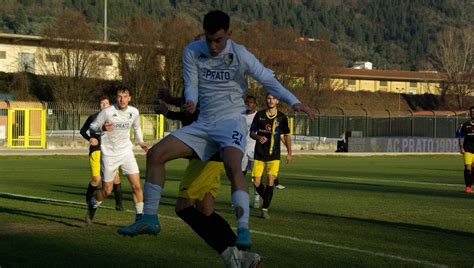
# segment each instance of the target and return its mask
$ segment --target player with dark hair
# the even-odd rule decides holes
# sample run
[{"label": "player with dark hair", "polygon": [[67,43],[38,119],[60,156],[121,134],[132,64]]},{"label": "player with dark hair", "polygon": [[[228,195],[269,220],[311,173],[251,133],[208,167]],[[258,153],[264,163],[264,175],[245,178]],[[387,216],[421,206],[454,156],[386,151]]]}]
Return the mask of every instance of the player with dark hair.
[{"label": "player with dark hair", "polygon": [[[224,168],[218,152],[209,161],[203,162],[196,158],[191,158],[179,186],[178,198],[175,209],[176,214],[184,221],[211,247],[220,255],[227,267],[234,267],[240,265],[243,267],[255,267],[261,262],[262,258],[256,253],[245,251],[240,252],[235,247],[236,236],[227,221],[214,211],[214,201],[220,190],[221,183],[220,178],[221,174]],[[183,111],[176,112],[169,110],[165,104],[160,104],[155,107],[155,112],[162,114],[169,119],[181,121],[182,126],[186,126],[197,120],[199,112],[198,108],[193,114]],[[161,89],[157,95],[167,103],[178,107],[183,98],[171,97],[167,89]]]},{"label": "player with dark hair", "polygon": [[[286,164],[292,160],[291,140],[289,135],[290,131],[287,118],[285,114],[277,110],[279,100],[271,94],[267,94],[266,102],[267,108],[258,112],[255,116],[250,129],[250,137],[256,140],[254,166],[252,172],[253,181],[258,193],[263,199],[263,203],[261,211],[261,218],[269,219],[268,209],[272,200],[273,194],[274,181],[278,175],[280,162],[280,136],[284,135],[284,143],[287,148]],[[267,183],[266,188],[261,182],[261,178],[265,170],[267,177]]]},{"label": "player with dark hair", "polygon": [[472,184],[474,180],[474,175],[472,172],[472,167],[474,156],[474,105],[469,108],[471,119],[463,124],[460,131],[461,136],[459,139],[460,151],[464,156],[464,170],[465,192],[468,193],[472,193]]},{"label": "player with dark hair", "polygon": [[241,163],[245,146],[245,138],[248,132],[244,116],[245,106],[242,98],[247,88],[246,75],[250,75],[264,86],[266,90],[291,105],[295,111],[303,111],[312,118],[316,115],[310,108],[303,104],[277,81],[273,75],[272,71],[266,68],[249,52],[244,47],[233,42],[230,38],[229,24],[230,19],[227,14],[216,9],[206,14],[203,21],[203,26],[206,38],[202,40],[192,41],[185,49],[183,55],[183,69],[185,101],[184,107],[188,112],[193,113],[199,100],[200,108],[200,113],[197,121],[190,125],[179,129],[173,132],[151,148],[147,156],[147,169],[145,187],[145,205],[143,218],[132,225],[119,229],[120,233],[129,235],[150,234],[156,234],[160,231],[160,227],[157,215],[165,177],[164,163],[174,159],[188,157],[197,154],[202,161],[206,161],[219,150],[222,154],[222,158],[227,175],[230,180],[232,193],[231,198],[237,221],[237,233],[236,246],[241,249],[248,249],[251,245],[249,226],[249,201],[248,186],[241,168]]},{"label": "player with dark hair", "polygon": [[[96,118],[100,111],[96,113],[89,116],[86,121],[80,129],[80,133],[84,138],[89,141],[90,145],[89,150],[89,161],[91,170],[92,178],[88,186],[86,194],[86,204],[90,204],[90,201],[96,190],[101,181],[100,168],[100,140],[101,134],[93,131],[89,130],[91,124]],[[115,209],[121,211],[123,210],[121,187],[121,183],[120,178],[118,172],[117,172],[114,180],[113,189],[116,204]],[[99,104],[101,110],[106,108],[110,106],[110,100],[106,95],[100,99]]]},{"label": "player with dark hair", "polygon": [[118,169],[121,168],[123,174],[127,176],[132,188],[133,200],[135,204],[136,216],[136,220],[140,219],[143,214],[143,194],[140,182],[139,169],[133,151],[133,145],[130,139],[130,131],[133,127],[135,134],[135,138],[142,149],[147,152],[148,148],[143,139],[140,125],[139,112],[136,108],[128,105],[131,100],[131,92],[129,88],[121,86],[116,89],[116,103],[100,112],[90,127],[91,131],[102,132],[101,143],[101,159],[102,189],[98,190],[88,206],[88,210],[86,216],[86,222],[91,225],[96,210],[107,196],[111,195],[112,187],[112,182]]}]

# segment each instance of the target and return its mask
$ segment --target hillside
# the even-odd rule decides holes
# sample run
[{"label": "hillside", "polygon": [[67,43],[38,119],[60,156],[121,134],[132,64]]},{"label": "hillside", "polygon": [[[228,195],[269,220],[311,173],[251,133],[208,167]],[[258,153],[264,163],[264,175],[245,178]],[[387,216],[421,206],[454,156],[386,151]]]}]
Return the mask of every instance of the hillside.
[{"label": "hillside", "polygon": [[[461,28],[467,25],[473,25],[474,2],[470,0],[422,0],[406,1],[358,0],[259,0],[222,1],[212,0],[122,0],[120,1],[108,1],[108,26],[111,40],[116,40],[124,23],[133,17],[148,16],[159,22],[167,16],[179,16],[199,26],[202,16],[209,10],[218,8],[227,11],[232,15],[234,27],[245,30],[247,23],[257,20],[267,21],[278,27],[287,26],[296,30],[306,37],[318,38],[322,35],[328,35],[344,58],[346,66],[351,66],[353,62],[361,60],[372,61],[378,69],[399,69],[410,70],[431,69],[430,48],[435,40],[435,35],[447,27]],[[40,35],[47,26],[53,24],[65,9],[79,10],[86,16],[88,21],[95,26],[97,39],[102,39],[103,23],[103,1],[79,0],[53,0],[49,1],[27,0],[18,1],[12,0],[3,0],[0,12],[0,31],[14,33]]]}]

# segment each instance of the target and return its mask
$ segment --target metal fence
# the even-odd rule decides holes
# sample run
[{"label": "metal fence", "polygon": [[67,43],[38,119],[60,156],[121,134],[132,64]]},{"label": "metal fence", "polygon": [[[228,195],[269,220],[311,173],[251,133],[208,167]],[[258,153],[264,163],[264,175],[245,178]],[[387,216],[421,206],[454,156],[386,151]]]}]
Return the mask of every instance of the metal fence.
[{"label": "metal fence", "polygon": [[467,121],[469,117],[449,116],[408,116],[386,117],[358,116],[343,115],[341,116],[334,116],[318,115],[314,121],[310,121],[306,115],[290,115],[289,116],[294,118],[294,133],[297,135],[337,138],[347,131],[360,131],[364,137],[395,137],[399,136],[408,137],[423,137],[446,138],[454,138],[456,130],[460,123]]},{"label": "metal fence", "polygon": [[[352,115],[348,114],[342,115],[329,115],[319,114],[313,122],[304,114],[288,114],[289,117],[293,118],[294,126],[293,132],[297,135],[319,137],[338,138],[347,131],[361,131],[364,137],[392,137],[399,136],[448,138],[455,137],[455,131],[460,123],[469,120],[469,117],[457,116],[418,116],[410,115],[390,116]],[[79,109],[72,109],[56,103],[48,103],[47,118],[47,123],[46,127],[48,136],[69,136],[73,139],[80,137],[79,130],[86,120],[88,116],[98,111],[98,105],[89,105],[83,106]],[[156,116],[151,105],[145,105],[137,107],[145,119],[144,127],[150,127],[150,130],[143,129],[146,137],[151,138],[156,137],[156,132],[159,125],[156,120]],[[169,120],[165,120],[164,125],[164,132],[172,131],[180,127],[180,122]]]}]

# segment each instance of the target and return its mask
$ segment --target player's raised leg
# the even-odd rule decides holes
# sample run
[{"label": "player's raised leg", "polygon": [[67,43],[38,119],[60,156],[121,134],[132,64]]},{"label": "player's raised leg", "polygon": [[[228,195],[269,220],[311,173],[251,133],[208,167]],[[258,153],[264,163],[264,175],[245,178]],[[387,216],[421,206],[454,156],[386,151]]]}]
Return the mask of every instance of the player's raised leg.
[{"label": "player's raised leg", "polygon": [[191,148],[175,137],[171,135],[169,135],[151,148],[147,153],[146,172],[146,181],[144,185],[144,214],[142,218],[131,225],[118,229],[118,234],[133,236],[143,234],[156,234],[160,232],[160,227],[158,217],[158,210],[165,179],[165,172],[164,167],[166,162],[174,159],[192,156],[193,152]]}]

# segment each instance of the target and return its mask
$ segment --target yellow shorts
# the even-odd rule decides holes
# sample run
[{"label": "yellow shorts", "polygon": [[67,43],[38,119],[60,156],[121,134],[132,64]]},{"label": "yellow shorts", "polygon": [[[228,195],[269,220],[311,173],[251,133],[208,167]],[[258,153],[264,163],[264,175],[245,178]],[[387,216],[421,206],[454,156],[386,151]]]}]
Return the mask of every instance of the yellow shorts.
[{"label": "yellow shorts", "polygon": [[277,176],[279,171],[280,161],[281,160],[264,161],[258,160],[254,160],[254,165],[252,171],[252,177],[262,177],[264,171],[269,175]]},{"label": "yellow shorts", "polygon": [[473,163],[473,153],[467,152],[465,152],[463,153],[464,157],[464,164],[467,165],[472,165]]},{"label": "yellow shorts", "polygon": [[100,158],[100,150],[98,150],[93,152],[92,152],[89,157],[89,159],[91,171],[92,176],[95,177],[101,176],[100,171],[100,167],[101,163]]},{"label": "yellow shorts", "polygon": [[204,198],[205,194],[209,192],[215,199],[219,192],[221,183],[220,180],[220,175],[224,169],[223,162],[210,161],[204,162],[197,159],[191,159],[185,171],[184,176],[179,186],[179,197],[192,199],[195,200],[201,200]]}]

